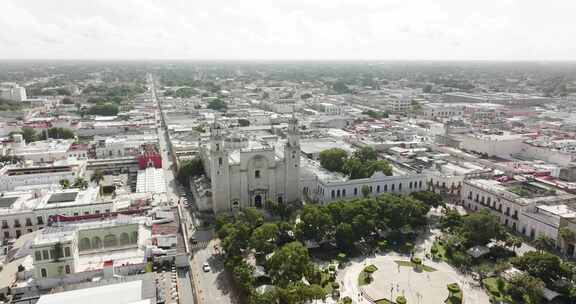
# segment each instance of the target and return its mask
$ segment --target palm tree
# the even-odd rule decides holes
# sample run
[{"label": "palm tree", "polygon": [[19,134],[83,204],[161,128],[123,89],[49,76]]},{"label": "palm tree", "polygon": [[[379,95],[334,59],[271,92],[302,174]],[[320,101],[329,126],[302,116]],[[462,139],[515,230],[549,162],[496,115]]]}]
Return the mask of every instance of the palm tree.
[{"label": "palm tree", "polygon": [[91,181],[94,182],[95,182],[99,185],[102,180],[104,179],[104,175],[102,171],[100,170],[95,170],[91,177]]},{"label": "palm tree", "polygon": [[86,189],[88,187],[88,183],[84,178],[78,177],[75,181],[73,185],[73,187],[82,189]]},{"label": "palm tree", "polygon": [[65,189],[69,188],[70,184],[69,180],[65,179],[63,179],[59,181],[59,184],[63,187],[61,188]]}]

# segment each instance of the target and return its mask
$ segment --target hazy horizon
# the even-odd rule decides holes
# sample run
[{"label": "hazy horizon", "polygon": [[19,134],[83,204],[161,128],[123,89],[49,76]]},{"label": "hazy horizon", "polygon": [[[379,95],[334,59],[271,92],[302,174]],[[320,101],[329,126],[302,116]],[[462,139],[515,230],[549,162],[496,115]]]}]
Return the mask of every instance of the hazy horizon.
[{"label": "hazy horizon", "polygon": [[576,41],[568,38],[576,34],[576,24],[571,14],[576,10],[576,2],[564,0],[544,3],[534,0],[494,0],[473,2],[450,0],[431,1],[419,0],[391,0],[383,1],[361,0],[288,0],[269,1],[261,0],[245,1],[215,0],[206,2],[141,0],[114,1],[110,0],[74,1],[4,0],[0,7],[3,13],[0,20],[0,59],[31,60],[110,60],[275,61],[555,61],[576,61]]}]

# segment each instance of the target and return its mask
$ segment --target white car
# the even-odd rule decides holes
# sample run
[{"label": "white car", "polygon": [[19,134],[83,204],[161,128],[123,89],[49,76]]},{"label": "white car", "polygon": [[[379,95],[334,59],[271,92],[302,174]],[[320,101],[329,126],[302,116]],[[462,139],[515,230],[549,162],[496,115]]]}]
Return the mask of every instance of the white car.
[{"label": "white car", "polygon": [[204,263],[202,267],[203,271],[206,272],[210,272],[211,270],[211,268],[209,264],[208,263]]}]

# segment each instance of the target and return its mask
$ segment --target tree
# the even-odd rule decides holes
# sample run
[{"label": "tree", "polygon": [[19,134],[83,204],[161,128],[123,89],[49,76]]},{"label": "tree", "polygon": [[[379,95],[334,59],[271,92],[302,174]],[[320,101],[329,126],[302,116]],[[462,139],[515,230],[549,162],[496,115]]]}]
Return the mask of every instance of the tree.
[{"label": "tree", "polygon": [[344,81],[340,80],[334,83],[333,82],[332,88],[336,93],[341,94],[346,94],[351,93],[351,91],[348,87]]},{"label": "tree", "polygon": [[319,156],[322,167],[332,172],[343,172],[343,167],[345,163],[348,156],[347,152],[345,150],[338,148],[331,148],[320,152]]},{"label": "tree", "polygon": [[287,244],[275,251],[273,256],[268,260],[267,264],[270,276],[275,284],[277,284],[282,287],[286,286],[291,282],[295,282],[299,281],[312,270],[310,259],[307,248],[299,242],[292,242]]},{"label": "tree", "polygon": [[183,163],[177,173],[177,178],[180,183],[184,185],[189,185],[190,178],[200,176],[204,174],[204,165],[201,158],[196,157],[191,160],[188,160]]},{"label": "tree", "polygon": [[11,132],[10,135],[12,138],[14,134],[21,134],[26,143],[37,141],[38,140],[38,136],[34,128],[24,127],[18,132]]},{"label": "tree", "polygon": [[547,251],[551,252],[555,250],[556,248],[556,242],[551,238],[545,235],[539,235],[534,241],[534,243],[535,247],[541,251]]},{"label": "tree", "polygon": [[88,109],[87,113],[91,115],[111,116],[115,116],[118,114],[119,110],[118,106],[114,104],[110,103],[106,103],[104,104],[98,104],[93,106]]},{"label": "tree", "polygon": [[227,107],[227,104],[222,100],[218,98],[219,99],[215,99],[209,102],[207,108],[218,111],[226,111]]},{"label": "tree", "polygon": [[278,236],[279,229],[277,225],[273,223],[266,223],[261,226],[255,229],[252,234],[250,241],[250,246],[256,250],[256,252],[260,252],[264,254],[268,254],[272,252],[276,247],[275,243]]},{"label": "tree", "polygon": [[496,217],[485,210],[473,213],[463,218],[462,229],[462,234],[468,242],[470,246],[482,245],[486,245],[493,239],[501,240],[504,236],[502,229]]},{"label": "tree", "polygon": [[440,220],[440,227],[444,230],[446,230],[453,231],[461,228],[463,224],[463,218],[456,209],[450,208],[446,208],[443,215]]},{"label": "tree", "polygon": [[59,183],[63,189],[66,189],[70,187],[70,183],[69,180],[65,179],[61,179],[59,182]]},{"label": "tree", "polygon": [[251,230],[255,229],[257,227],[261,226],[264,222],[263,214],[257,209],[255,208],[246,208],[241,211],[238,216],[238,222],[244,223],[249,226]]},{"label": "tree", "polygon": [[556,256],[547,252],[531,251],[525,253],[520,257],[512,258],[512,264],[517,268],[526,272],[535,277],[542,279],[544,282],[549,283],[559,279],[565,275],[565,270],[563,269],[561,260]]},{"label": "tree", "polygon": [[336,227],[335,236],[336,243],[339,249],[349,252],[353,249],[354,245],[355,235],[354,237],[354,232],[351,225],[347,223],[341,223]]},{"label": "tree", "polygon": [[564,244],[563,247],[564,248],[568,247],[568,245],[576,243],[576,232],[567,227],[563,227],[559,229],[559,234],[560,238]]},{"label": "tree", "polygon": [[353,157],[361,161],[361,162],[365,162],[377,160],[377,156],[378,156],[376,151],[373,147],[369,146],[365,146],[353,152]]},{"label": "tree", "polygon": [[102,171],[100,170],[95,170],[92,175],[91,177],[91,181],[97,183],[99,185],[102,180],[104,179],[104,175]]},{"label": "tree", "polygon": [[369,186],[365,185],[363,185],[361,189],[362,194],[364,198],[368,198],[370,195],[370,190]]},{"label": "tree", "polygon": [[432,85],[431,84],[427,84],[423,87],[422,92],[425,93],[431,93],[432,89]]},{"label": "tree", "polygon": [[369,161],[365,164],[367,165],[365,174],[368,175],[365,177],[369,177],[371,176],[376,172],[381,172],[385,175],[390,177],[393,173],[393,169],[387,161],[383,160],[372,160],[374,161]]},{"label": "tree", "polygon": [[515,299],[519,301],[524,301],[529,304],[533,304],[540,303],[543,295],[543,290],[545,286],[543,281],[528,274],[522,273],[513,275],[508,282],[507,292]]},{"label": "tree", "polygon": [[85,189],[88,187],[88,182],[84,179],[80,177],[77,177],[73,185],[74,188],[78,188]]},{"label": "tree", "polygon": [[416,199],[429,205],[430,206],[435,208],[440,206],[444,204],[442,196],[434,192],[430,191],[420,191],[418,192],[414,192],[409,195]]},{"label": "tree", "polygon": [[296,227],[298,233],[303,240],[313,240],[320,242],[327,238],[329,234],[333,231],[333,224],[332,219],[325,206],[324,207],[313,205],[305,205],[300,214],[300,221]]},{"label": "tree", "polygon": [[238,122],[239,126],[243,127],[250,126],[250,121],[247,119],[240,118],[242,119],[238,119]]},{"label": "tree", "polygon": [[71,98],[67,97],[66,97],[62,99],[61,102],[63,104],[69,105],[74,104],[74,102]]},{"label": "tree", "polygon": [[305,93],[301,94],[300,98],[303,100],[307,100],[312,97],[312,94],[308,93]]},{"label": "tree", "polygon": [[66,128],[55,127],[47,129],[44,133],[43,131],[39,137],[40,140],[46,140],[47,138],[60,139],[70,139],[75,138],[75,135],[73,131]]}]

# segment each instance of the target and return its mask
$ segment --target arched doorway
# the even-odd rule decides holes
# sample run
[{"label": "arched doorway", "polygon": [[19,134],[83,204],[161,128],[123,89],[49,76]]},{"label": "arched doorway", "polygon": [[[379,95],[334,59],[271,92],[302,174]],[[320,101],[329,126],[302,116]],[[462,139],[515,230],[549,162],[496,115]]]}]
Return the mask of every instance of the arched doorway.
[{"label": "arched doorway", "polygon": [[262,207],[262,196],[259,194],[255,196],[254,201],[254,206],[257,208],[261,209]]}]

